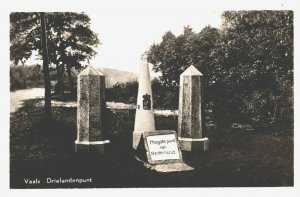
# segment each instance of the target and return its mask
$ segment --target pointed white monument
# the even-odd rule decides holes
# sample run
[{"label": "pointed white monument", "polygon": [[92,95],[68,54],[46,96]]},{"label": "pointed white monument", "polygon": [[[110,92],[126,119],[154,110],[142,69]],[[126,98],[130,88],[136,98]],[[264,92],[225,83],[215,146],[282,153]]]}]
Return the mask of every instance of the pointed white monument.
[{"label": "pointed white monument", "polygon": [[138,146],[141,140],[142,140],[141,137],[144,132],[151,131],[155,131],[155,126],[153,108],[153,100],[152,93],[150,76],[149,71],[149,66],[146,59],[146,56],[142,56],[142,61],[140,65],[139,78],[139,83],[138,92],[137,103],[135,121],[133,136],[133,143],[132,145],[135,150]]},{"label": "pointed white monument", "polygon": [[75,142],[75,152],[95,152],[99,154],[104,154],[104,145],[110,142],[107,140],[103,140],[103,114],[106,108],[105,93],[105,76],[101,73],[91,66],[89,66],[81,72],[78,76],[77,107],[77,139]]},{"label": "pointed white monument", "polygon": [[202,115],[202,79],[203,75],[192,65],[187,69],[180,75],[180,80],[179,103],[178,128],[178,137],[181,146],[181,150],[189,151],[202,150],[208,150],[209,146],[209,141],[207,137],[203,138],[202,135],[203,124]]},{"label": "pointed white monument", "polygon": [[[183,162],[183,160],[177,136],[175,131],[169,130],[155,130],[155,125],[153,107],[153,99],[152,94],[150,77],[149,70],[149,66],[147,62],[145,55],[140,66],[139,83],[136,113],[134,129],[133,136],[133,142],[132,146],[136,151],[136,160],[143,162],[144,166],[158,172],[168,172],[189,171],[194,169]],[[146,153],[146,158],[144,157]]]}]

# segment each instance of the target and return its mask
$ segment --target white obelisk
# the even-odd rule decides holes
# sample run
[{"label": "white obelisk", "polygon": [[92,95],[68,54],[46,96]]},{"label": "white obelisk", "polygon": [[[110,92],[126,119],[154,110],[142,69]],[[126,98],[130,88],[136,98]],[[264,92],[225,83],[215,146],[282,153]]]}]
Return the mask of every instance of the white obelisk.
[{"label": "white obelisk", "polygon": [[132,144],[134,149],[138,149],[137,148],[141,140],[141,136],[143,132],[150,131],[155,131],[155,126],[153,108],[153,100],[152,93],[150,76],[149,71],[149,66],[146,59],[146,56],[142,56],[142,61],[140,65],[139,78],[139,84],[137,100],[136,112],[134,129],[133,136],[133,144]]}]

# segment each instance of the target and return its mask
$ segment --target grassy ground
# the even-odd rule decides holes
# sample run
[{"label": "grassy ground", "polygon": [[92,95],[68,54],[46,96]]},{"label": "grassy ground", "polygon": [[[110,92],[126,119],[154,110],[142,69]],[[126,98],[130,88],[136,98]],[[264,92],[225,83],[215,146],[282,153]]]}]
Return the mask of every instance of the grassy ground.
[{"label": "grassy ground", "polygon": [[[134,122],[134,111],[122,110],[114,111],[110,114],[107,137],[111,142],[107,148],[105,156],[101,158],[88,155],[75,155],[74,150],[74,143],[76,136],[76,108],[53,107],[53,121],[46,123],[43,119],[43,108],[34,106],[39,100],[27,100],[24,106],[16,112],[11,114],[10,123],[10,182],[11,188],[58,188],[85,187],[89,188],[98,187],[120,188],[125,187],[214,187],[267,186],[293,186],[293,130],[289,134],[273,135],[239,129],[207,129],[203,135],[210,138],[210,151],[199,153],[183,152],[183,158],[186,163],[195,168],[192,172],[158,173],[145,168],[142,163],[135,160],[131,145],[132,134]],[[92,178],[92,183],[72,184],[46,184],[46,178]],[[172,117],[155,116],[157,129],[171,129],[176,130],[177,124],[177,117]],[[36,179],[40,179],[41,184],[25,184],[24,179]]]}]

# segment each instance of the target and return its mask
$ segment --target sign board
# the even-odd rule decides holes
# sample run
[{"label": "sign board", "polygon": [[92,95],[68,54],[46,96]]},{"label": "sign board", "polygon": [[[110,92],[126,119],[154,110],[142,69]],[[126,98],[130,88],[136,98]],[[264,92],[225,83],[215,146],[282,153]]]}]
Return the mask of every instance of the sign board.
[{"label": "sign board", "polygon": [[149,163],[152,164],[173,163],[182,162],[182,155],[176,132],[171,130],[161,130],[157,131],[149,132],[144,132],[143,135],[144,142],[146,150],[147,158]]}]

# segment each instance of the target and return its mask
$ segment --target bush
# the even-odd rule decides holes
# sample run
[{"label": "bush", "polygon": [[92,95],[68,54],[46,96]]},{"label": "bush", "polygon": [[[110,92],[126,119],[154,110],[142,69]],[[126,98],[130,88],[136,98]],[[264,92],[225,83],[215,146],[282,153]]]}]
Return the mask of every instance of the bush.
[{"label": "bush", "polygon": [[136,104],[137,94],[138,89],[138,85],[137,81],[133,81],[135,82],[120,83],[116,83],[112,88],[107,88],[106,91],[106,100],[109,101],[117,102],[121,102],[129,104]]},{"label": "bush", "polygon": [[40,65],[36,65],[34,66],[11,66],[10,69],[10,90],[12,91],[20,89],[33,88],[38,87],[42,87],[44,82],[43,81],[43,76]]},{"label": "bush", "polygon": [[[178,103],[178,91],[172,91],[163,85],[158,79],[153,79],[152,82],[153,108],[166,109],[177,109]],[[139,82],[135,81],[133,82],[123,83],[119,84],[119,83],[115,84],[112,88],[107,88],[106,91],[106,100],[109,101],[117,102],[121,102],[129,104],[136,104],[137,100],[138,88],[138,83]]]}]

